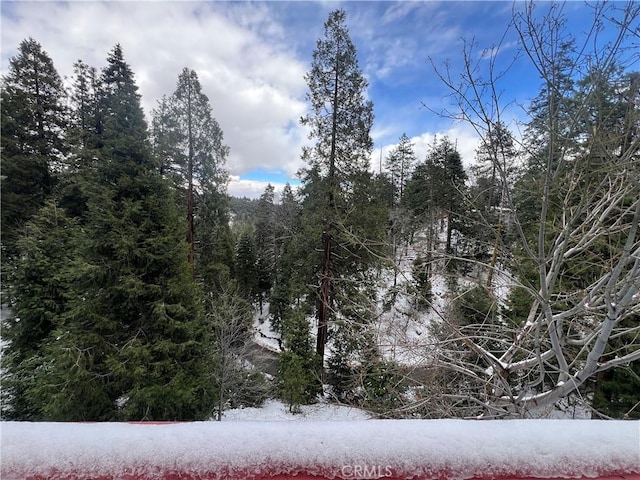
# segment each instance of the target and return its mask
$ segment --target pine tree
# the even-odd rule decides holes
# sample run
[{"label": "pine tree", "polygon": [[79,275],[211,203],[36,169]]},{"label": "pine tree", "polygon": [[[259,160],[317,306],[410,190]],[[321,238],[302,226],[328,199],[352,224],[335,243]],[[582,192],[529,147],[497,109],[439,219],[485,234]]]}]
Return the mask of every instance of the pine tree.
[{"label": "pine tree", "polygon": [[[322,256],[318,270],[320,279],[317,310],[318,330],[316,352],[323,359],[328,335],[328,328],[336,307],[335,300],[339,287],[334,280],[342,274],[333,260],[337,255],[356,268],[361,263],[350,250],[354,243],[353,239],[339,239],[340,234],[349,230],[351,223],[349,215],[352,211],[356,183],[367,177],[372,141],[369,135],[373,119],[372,103],[365,99],[366,81],[358,65],[356,50],[351,40],[345,23],[346,15],[341,9],[330,14],[325,26],[325,36],[317,42],[310,70],[305,77],[309,90],[307,98],[311,105],[311,112],[302,119],[302,124],[310,128],[310,137],[316,141],[314,148],[304,150],[304,158],[310,164],[304,179],[307,198],[306,203],[314,209],[319,221],[311,230],[321,230],[317,232],[306,231],[305,236],[321,239]],[[359,203],[357,208],[365,210],[368,203]]]},{"label": "pine tree", "polygon": [[[226,193],[227,173],[224,166],[229,149],[223,143],[223,131],[213,116],[211,106],[194,70],[184,68],[178,78],[176,89],[170,98],[163,100],[154,112],[153,125],[154,146],[164,175],[171,175],[179,188],[184,189],[184,206],[188,223],[187,240],[190,247],[189,260],[195,275],[210,285],[220,281],[218,274],[225,270],[232,271],[231,257],[220,255],[219,248],[228,249],[230,237],[228,229],[228,207]],[[216,238],[226,238],[224,245],[216,244]]]},{"label": "pine tree", "polygon": [[257,264],[255,240],[253,229],[247,226],[240,232],[237,243],[235,257],[235,272],[239,290],[243,294],[245,299],[252,300],[256,291],[257,283]]},{"label": "pine tree", "polygon": [[461,230],[462,215],[465,209],[465,182],[467,178],[462,162],[461,156],[455,147],[445,138],[439,147],[442,149],[445,186],[442,191],[441,201],[446,213],[447,221],[447,228],[446,251],[452,253],[452,233],[454,229]]},{"label": "pine tree", "polygon": [[275,207],[274,200],[275,190],[273,186],[269,184],[259,199],[256,211],[255,229],[256,247],[256,255],[257,259],[256,264],[257,275],[256,290],[261,312],[264,298],[268,296],[272,286],[274,273],[277,269],[277,247],[276,228]]},{"label": "pine tree", "polygon": [[506,190],[509,186],[507,180],[511,178],[514,171],[514,164],[517,154],[514,143],[513,137],[507,126],[500,122],[492,127],[476,152],[476,164],[472,169],[477,186],[482,186],[476,197],[477,206],[482,208],[485,212],[494,207],[502,205]]},{"label": "pine tree", "polygon": [[[575,80],[575,40],[569,37],[565,37],[545,46],[553,50],[545,53],[546,59],[544,67],[546,78],[538,94],[532,101],[529,109],[531,118],[525,129],[524,142],[527,150],[526,167],[515,186],[515,195],[523,228],[532,235],[537,233],[540,223],[539,214],[542,208],[542,197],[547,196],[550,200],[549,205],[562,205],[562,192],[558,190],[543,192],[545,184],[550,185],[553,177],[567,173],[569,164],[566,160],[577,153],[579,132],[575,96],[576,89]],[[560,32],[565,23],[565,19],[561,19],[555,27]]]},{"label": "pine tree", "polygon": [[289,183],[287,183],[283,189],[281,196],[281,200],[276,210],[277,226],[277,238],[284,243],[292,239],[299,228],[299,222],[300,204]]},{"label": "pine tree", "polygon": [[196,268],[197,279],[209,290],[216,290],[230,278],[234,278],[236,273],[234,263],[234,246],[233,235],[230,227],[229,210],[229,199],[225,190],[208,192],[197,198],[198,214],[196,220],[197,260]]},{"label": "pine tree", "polygon": [[394,286],[396,285],[397,279],[398,246],[403,239],[407,238],[410,229],[406,221],[407,215],[404,209],[404,197],[406,186],[411,174],[416,158],[413,149],[413,145],[405,133],[399,139],[398,145],[391,151],[386,159],[386,167],[388,171],[387,179],[390,193],[389,242],[391,246],[393,260],[396,265],[394,269]]},{"label": "pine tree", "polygon": [[290,185],[286,184],[283,190],[280,204],[276,205],[276,214],[275,235],[277,239],[276,244],[276,266],[273,277],[273,287],[269,301],[270,305],[271,325],[275,332],[282,333],[282,327],[289,309],[294,301],[299,296],[295,293],[301,291],[301,285],[296,283],[298,270],[296,263],[298,261],[296,243],[300,229],[300,206],[297,201]]},{"label": "pine tree", "polygon": [[152,112],[151,139],[153,154],[158,163],[161,175],[171,180],[175,187],[179,189],[183,187],[183,183],[181,173],[182,154],[180,148],[181,135],[177,117],[173,114],[173,110],[170,99],[165,95],[159,100],[157,106]]},{"label": "pine tree", "polygon": [[392,204],[395,206],[401,204],[404,194],[406,183],[409,178],[416,159],[413,149],[413,144],[404,132],[399,140],[398,144],[389,154],[386,159],[385,166],[388,170],[393,190],[393,199]]},{"label": "pine tree", "polygon": [[412,212],[414,223],[421,225],[428,225],[435,221],[436,195],[434,192],[437,184],[440,180],[440,173],[428,156],[426,161],[417,165],[407,184],[403,204]]},{"label": "pine tree", "polygon": [[69,97],[71,105],[71,119],[69,123],[69,139],[83,151],[90,151],[100,147],[99,132],[100,112],[99,97],[101,89],[100,82],[95,68],[79,60],[74,65],[74,76],[73,83]]},{"label": "pine tree", "polygon": [[10,59],[8,74],[2,78],[2,113],[1,118],[2,164],[1,228],[3,261],[15,256],[15,246],[22,227],[44,204],[54,185],[54,170],[58,168],[66,151],[65,135],[66,115],[64,104],[65,94],[61,79],[50,57],[34,39],[30,38],[20,43],[17,55]]},{"label": "pine tree", "polygon": [[239,227],[234,257],[235,261],[234,270],[235,268],[235,277],[238,284],[238,289],[245,299],[250,301],[253,300],[256,291],[258,279],[256,248],[255,230],[252,224],[246,224]]},{"label": "pine tree", "polygon": [[424,163],[417,166],[407,186],[406,203],[420,223],[426,223],[430,230],[430,250],[434,249],[433,229],[437,216],[436,210],[440,209],[447,221],[446,252],[452,252],[452,234],[454,230],[461,228],[461,220],[466,208],[465,204],[466,176],[460,155],[455,146],[447,137],[443,137],[432,146],[428,152]]},{"label": "pine tree", "polygon": [[46,373],[54,358],[47,358],[43,351],[43,346],[50,342],[52,333],[60,323],[72,296],[72,272],[77,262],[75,255],[79,231],[75,220],[68,217],[63,209],[52,200],[48,201],[26,225],[23,236],[18,240],[17,247],[21,260],[12,277],[9,292],[14,301],[12,315],[3,326],[2,339],[9,342],[3,353],[3,368],[5,372],[3,380],[3,417],[24,420],[41,420],[44,414],[39,399],[39,389],[42,383],[49,382]]},{"label": "pine tree", "polygon": [[484,260],[487,243],[493,243],[493,250],[491,255],[490,266],[486,282],[487,286],[491,287],[495,267],[498,261],[498,254],[505,228],[505,205],[509,204],[515,162],[517,153],[515,147],[513,137],[507,126],[499,122],[490,128],[476,152],[476,165],[472,168],[475,178],[474,208],[480,213],[480,221],[476,220],[473,226],[473,237],[480,245],[474,257],[478,260]]},{"label": "pine tree", "polygon": [[100,103],[101,85],[95,68],[79,60],[74,65],[74,72],[73,83],[69,91],[69,120],[67,132],[69,147],[69,154],[65,161],[65,168],[60,174],[59,185],[57,195],[61,206],[65,208],[72,217],[82,218],[86,215],[90,184],[90,177],[95,175],[97,166],[100,148],[102,148],[102,127],[103,117]]},{"label": "pine tree", "polygon": [[283,323],[286,327],[283,332],[283,340],[284,349],[279,358],[279,373],[278,377],[280,394],[293,413],[299,413],[301,405],[311,403],[319,391],[319,379],[316,375],[317,369],[317,359],[313,350],[309,330],[309,325],[304,312],[301,308],[287,308],[286,319]]},{"label": "pine tree", "polygon": [[[575,40],[566,37],[559,43],[553,43],[554,52],[546,52],[548,64],[544,66],[546,80],[537,96],[532,102],[529,109],[531,118],[525,131],[525,140],[529,150],[532,154],[528,159],[529,167],[539,175],[548,168],[552,173],[558,166],[557,162],[564,153],[568,155],[576,147],[577,135],[575,112],[576,105],[574,96],[575,90]],[[566,20],[561,20],[556,28],[560,28]],[[549,151],[554,152],[549,157]]]}]

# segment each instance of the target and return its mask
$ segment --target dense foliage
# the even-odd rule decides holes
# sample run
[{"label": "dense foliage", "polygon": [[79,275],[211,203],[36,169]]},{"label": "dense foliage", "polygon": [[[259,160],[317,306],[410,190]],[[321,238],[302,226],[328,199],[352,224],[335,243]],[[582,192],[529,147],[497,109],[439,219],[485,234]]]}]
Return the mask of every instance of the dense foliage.
[{"label": "dense foliage", "polygon": [[[203,284],[193,280],[184,216],[180,210],[181,184],[166,174],[165,157],[153,154],[134,76],[119,45],[114,46],[99,76],[82,62],[76,64],[76,78],[70,93],[71,109],[56,108],[64,93],[51,61],[34,40],[24,41],[3,89],[3,120],[28,115],[35,119],[30,143],[20,132],[3,127],[3,144],[23,144],[15,155],[3,156],[4,182],[16,189],[27,172],[19,167],[39,161],[38,184],[3,197],[8,212],[21,211],[23,217],[3,217],[3,231],[11,231],[18,241],[8,241],[6,271],[13,314],[3,327],[3,338],[10,341],[4,360],[3,415],[9,418],[40,420],[177,420],[207,418],[214,410],[217,386],[211,374],[211,360],[216,354],[212,339],[212,328],[203,299]],[[31,68],[49,76],[42,91],[30,92],[25,69]],[[200,176],[200,184],[206,186],[210,176]],[[27,95],[34,96],[34,101],[19,101]],[[213,139],[219,143],[220,133],[215,130]],[[58,153],[69,152],[63,162]],[[208,132],[199,132],[202,143]],[[36,62],[46,68],[28,67]],[[217,206],[207,199],[213,212]],[[208,161],[200,158],[199,168]]]}]

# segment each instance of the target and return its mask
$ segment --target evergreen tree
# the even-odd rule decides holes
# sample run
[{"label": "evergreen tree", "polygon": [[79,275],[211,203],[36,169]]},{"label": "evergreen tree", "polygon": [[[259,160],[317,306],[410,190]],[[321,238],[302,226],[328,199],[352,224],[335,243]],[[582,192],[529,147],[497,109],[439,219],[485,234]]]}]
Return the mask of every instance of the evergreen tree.
[{"label": "evergreen tree", "polygon": [[273,186],[269,184],[259,199],[256,211],[255,227],[256,253],[256,272],[257,276],[256,289],[261,312],[264,298],[267,297],[271,289],[273,281],[273,275],[277,269],[277,246],[275,208],[274,200],[275,190]]},{"label": "evergreen tree", "polygon": [[297,242],[300,229],[300,206],[297,201],[290,185],[286,184],[283,190],[280,204],[276,205],[276,222],[275,226],[276,246],[276,263],[273,278],[273,286],[270,298],[270,307],[271,323],[273,330],[282,334],[282,325],[292,304],[302,291],[307,291],[296,283],[298,270],[297,263],[300,259],[297,255]]},{"label": "evergreen tree", "polygon": [[279,387],[280,395],[289,406],[291,412],[298,413],[301,405],[311,403],[319,391],[319,379],[316,374],[317,370],[317,358],[313,351],[309,330],[309,325],[304,312],[301,308],[287,308],[287,319],[284,323],[283,340],[284,349],[279,358]]},{"label": "evergreen tree", "polygon": [[[540,213],[543,207],[542,196],[549,196],[548,205],[562,205],[562,192],[558,189],[551,189],[544,193],[545,185],[552,185],[552,179],[565,174],[570,170],[567,160],[577,154],[579,132],[578,125],[577,104],[575,100],[576,87],[575,82],[576,55],[574,39],[567,37],[545,47],[553,50],[545,53],[548,57],[544,66],[546,78],[538,94],[531,103],[529,110],[530,119],[525,130],[524,141],[527,156],[525,170],[516,183],[514,194],[523,228],[530,235],[537,233],[540,226]],[[566,20],[562,18],[556,27],[560,31]]]},{"label": "evergreen tree", "polygon": [[182,162],[180,146],[180,131],[177,118],[173,113],[171,101],[165,94],[159,101],[157,107],[152,111],[151,140],[153,153],[158,163],[161,175],[171,180],[177,190],[183,187],[180,163]]},{"label": "evergreen tree", "polygon": [[9,60],[8,73],[3,77],[1,95],[2,106],[1,125],[2,163],[1,229],[3,262],[15,256],[15,246],[22,227],[43,205],[53,188],[55,172],[59,167],[66,150],[65,136],[66,118],[64,103],[65,94],[61,79],[50,57],[34,39],[30,38],[20,43],[17,55]]},{"label": "evergreen tree", "polygon": [[45,418],[61,420],[162,420],[201,419],[210,413],[214,390],[207,367],[210,332],[206,325],[200,294],[190,275],[184,238],[184,224],[178,215],[169,185],[161,176],[151,155],[140,100],[130,67],[124,60],[121,48],[117,45],[110,53],[107,66],[100,75],[103,87],[100,99],[104,120],[100,158],[92,183],[87,204],[87,219],[80,250],[82,262],[73,272],[73,291],[66,310],[42,351],[47,357],[56,359],[49,372],[49,384],[39,387]]},{"label": "evergreen tree", "polygon": [[476,184],[480,188],[475,198],[477,206],[482,208],[484,213],[492,208],[503,205],[503,196],[509,187],[507,180],[511,178],[514,170],[514,164],[517,154],[512,135],[507,126],[500,122],[493,126],[476,151],[476,164],[472,169]]},{"label": "evergreen tree", "polygon": [[278,229],[278,238],[285,239],[289,239],[292,237],[298,226],[298,221],[299,205],[294,193],[289,183],[287,183],[283,189],[281,197],[281,201],[277,209]]},{"label": "evergreen tree", "polygon": [[436,220],[436,195],[435,190],[440,179],[440,172],[427,156],[426,161],[417,165],[410,178],[407,184],[403,201],[404,206],[411,212],[414,225],[414,229],[420,226],[426,225],[432,228]]},{"label": "evergreen tree", "polygon": [[398,248],[401,241],[407,238],[410,229],[407,220],[407,215],[404,209],[404,197],[406,186],[413,168],[416,158],[413,149],[413,145],[407,136],[403,133],[399,140],[399,144],[390,152],[386,160],[386,167],[389,173],[387,178],[390,196],[389,241],[392,251],[392,255],[395,266],[394,269],[394,286],[396,285],[398,268]]},{"label": "evergreen tree", "polygon": [[466,187],[465,182],[467,178],[460,155],[455,146],[447,137],[443,137],[433,145],[427,154],[425,163],[417,166],[407,186],[406,203],[420,223],[425,223],[429,226],[430,234],[429,250],[434,250],[434,225],[438,216],[436,210],[440,209],[443,213],[447,225],[446,244],[446,252],[452,252],[452,234],[454,230],[460,230],[462,226],[462,220],[466,209],[465,202]]},{"label": "evergreen tree", "polygon": [[67,134],[70,152],[65,162],[66,168],[60,175],[59,185],[57,195],[61,204],[72,217],[84,218],[87,208],[91,178],[95,174],[102,146],[103,115],[101,109],[101,85],[95,68],[79,60],[74,65],[74,72],[73,83],[69,91],[69,106],[70,114]]},{"label": "evergreen tree", "polygon": [[256,292],[257,284],[257,263],[255,242],[253,229],[247,226],[240,232],[237,243],[235,255],[235,271],[239,289],[246,300],[251,300]]},{"label": "evergreen tree", "polygon": [[465,182],[467,178],[462,162],[461,156],[455,147],[445,137],[439,146],[442,164],[444,179],[445,183],[442,190],[441,205],[445,210],[447,221],[446,252],[452,252],[452,233],[454,229],[461,230],[461,226],[465,209]]},{"label": "evergreen tree", "polygon": [[230,226],[228,205],[229,199],[224,190],[219,191],[210,191],[196,198],[197,212],[196,223],[197,257],[196,272],[198,280],[209,290],[215,290],[222,286],[229,279],[235,276],[233,235]]},{"label": "evergreen tree", "polygon": [[399,139],[398,145],[391,151],[386,159],[385,165],[388,170],[393,191],[392,205],[396,206],[402,203],[406,183],[409,178],[416,159],[413,149],[413,145],[405,133]]},{"label": "evergreen tree", "polygon": [[[549,56],[547,63],[543,68],[546,79],[540,91],[530,105],[529,112],[531,119],[525,131],[525,141],[531,154],[528,159],[529,166],[539,174],[547,169],[551,175],[558,166],[558,160],[565,155],[570,156],[576,145],[577,140],[575,90],[575,41],[571,38],[565,38],[559,43],[553,42],[554,52],[546,52]],[[563,18],[558,25],[558,29],[566,22]]]},{"label": "evergreen tree", "polygon": [[21,260],[12,278],[9,294],[14,298],[12,315],[3,326],[2,337],[9,342],[3,353],[3,368],[5,372],[3,380],[3,417],[24,420],[41,420],[44,414],[39,399],[39,389],[43,383],[48,383],[47,372],[55,358],[47,358],[42,349],[51,339],[52,332],[58,326],[72,296],[72,273],[77,264],[76,252],[79,232],[76,222],[67,215],[53,200],[49,200],[27,224],[22,237],[18,240],[17,247]]},{"label": "evergreen tree", "polygon": [[[209,284],[220,283],[217,275],[232,271],[231,257],[227,256],[230,239],[228,228],[228,207],[226,193],[227,173],[224,166],[229,149],[223,143],[223,131],[213,116],[208,97],[204,94],[196,72],[185,67],[178,78],[176,89],[169,99],[164,98],[154,112],[153,125],[154,146],[164,175],[171,175],[179,188],[184,190],[184,206],[188,223],[187,240],[190,247],[189,260],[194,269],[194,274]],[[226,239],[221,244],[217,243],[220,238]]]},{"label": "evergreen tree", "polygon": [[99,79],[95,68],[79,60],[74,65],[74,76],[69,98],[71,106],[69,129],[69,141],[78,146],[81,151],[90,151],[100,147],[100,140],[98,136],[100,128],[99,123],[101,119],[99,102],[101,90]]},{"label": "evergreen tree", "polygon": [[505,218],[504,206],[510,204],[509,199],[514,168],[514,164],[517,153],[514,145],[513,136],[505,125],[500,122],[491,127],[476,153],[477,164],[472,169],[475,176],[475,182],[474,207],[477,213],[475,216],[476,220],[472,226],[474,239],[479,243],[479,247],[474,256],[477,260],[484,260],[486,247],[489,242],[493,242],[493,251],[491,256],[490,267],[487,277],[487,286],[491,286],[494,271],[498,258],[498,253],[504,234]]},{"label": "evergreen tree", "polygon": [[[367,198],[361,187],[372,178],[368,171],[372,143],[370,132],[373,119],[373,104],[365,99],[366,81],[358,65],[356,52],[345,23],[346,15],[341,9],[330,14],[325,26],[325,36],[317,42],[310,70],[305,77],[309,90],[307,98],[311,105],[311,112],[302,119],[302,124],[310,128],[310,138],[315,139],[315,147],[304,150],[304,157],[310,166],[304,173],[304,207],[309,214],[303,214],[307,227],[302,229],[304,237],[321,239],[321,258],[308,264],[319,276],[317,312],[318,330],[316,352],[323,359],[329,326],[340,307],[335,301],[343,287],[334,280],[366,268],[368,254],[363,258],[356,256],[355,251],[363,252],[367,248],[361,248],[372,232],[362,232],[368,221],[367,214],[371,205],[382,200]],[[366,220],[363,224],[356,226],[359,220]]]}]

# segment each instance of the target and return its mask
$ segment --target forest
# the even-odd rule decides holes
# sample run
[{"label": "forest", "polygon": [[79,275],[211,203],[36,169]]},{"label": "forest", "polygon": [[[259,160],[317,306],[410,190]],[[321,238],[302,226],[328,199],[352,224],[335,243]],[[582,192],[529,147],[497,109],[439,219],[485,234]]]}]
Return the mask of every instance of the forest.
[{"label": "forest", "polygon": [[[468,41],[460,54],[465,64],[460,73],[433,63],[433,72],[450,90],[451,107],[444,111],[424,111],[472,126],[480,141],[473,162],[465,167],[454,138],[437,137],[424,158],[417,158],[411,139],[400,131],[379,172],[371,166],[374,108],[343,9],[330,12],[306,73],[308,111],[299,121],[310,130],[310,146],[303,149],[299,188],[287,185],[280,194],[271,184],[257,201],[230,198],[227,192],[229,148],[196,71],[185,66],[171,91],[145,117],[134,73],[120,44],[113,47],[101,68],[76,61],[72,80],[64,84],[44,46],[31,37],[21,42],[1,85],[1,179],[2,301],[12,312],[2,325],[2,419],[38,421],[142,421],[221,419],[224,409],[261,404],[266,398],[280,398],[296,413],[301,405],[324,401],[358,406],[382,418],[532,418],[555,412],[586,412],[590,418],[640,418],[640,75],[638,68],[640,4],[614,2],[593,4],[594,27],[582,39],[569,35],[557,4],[528,5],[512,15],[523,60],[533,64],[541,79],[538,94],[524,107],[526,122],[506,117],[499,89],[501,72]],[[277,375],[266,374],[252,355],[260,334],[277,342]],[[618,37],[604,43],[597,35],[602,23],[615,27]]]}]

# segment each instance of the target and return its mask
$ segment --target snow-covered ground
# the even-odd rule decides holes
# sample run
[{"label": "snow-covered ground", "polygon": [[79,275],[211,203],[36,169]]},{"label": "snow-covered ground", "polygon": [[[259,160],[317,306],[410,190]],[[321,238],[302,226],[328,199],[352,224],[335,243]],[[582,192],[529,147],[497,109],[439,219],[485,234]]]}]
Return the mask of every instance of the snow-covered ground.
[{"label": "snow-covered ground", "polygon": [[[430,322],[444,313],[448,300],[448,290],[443,273],[435,271],[432,280],[432,289],[433,295],[430,307],[420,312],[414,308],[414,295],[412,291],[412,262],[423,253],[424,238],[416,235],[416,243],[402,248],[398,258],[397,293],[395,300],[388,311],[383,311],[381,304],[393,288],[393,270],[387,270],[381,275],[376,294],[379,309],[376,327],[378,342],[382,353],[386,358],[394,360],[401,364],[416,367],[426,364],[430,359],[428,326]],[[271,328],[268,302],[266,303],[261,314],[257,309],[254,315],[254,342],[274,352],[281,352],[280,335]],[[315,319],[310,318],[310,336],[315,337]],[[330,343],[326,348],[331,351]],[[438,240],[443,242],[444,238]]]},{"label": "snow-covered ground", "polygon": [[269,304],[265,302],[262,313],[257,309],[255,309],[253,322],[254,330],[254,342],[263,347],[274,352],[281,352],[280,341],[280,335],[272,330],[269,312]]},{"label": "snow-covered ground", "polygon": [[[416,258],[426,256],[427,232],[416,232],[413,244],[399,246],[396,261],[397,274],[391,269],[383,271],[379,279],[376,294],[377,309],[376,334],[381,353],[386,358],[405,366],[419,368],[429,364],[433,354],[433,345],[429,332],[429,325],[434,321],[438,321],[445,315],[452,297],[446,280],[447,273],[443,260],[435,260],[432,264],[431,290],[432,294],[429,306],[422,309],[415,309],[414,279],[412,275],[413,263]],[[255,342],[271,351],[280,352],[279,334],[273,331],[270,324],[269,305],[265,304],[262,314],[256,311],[254,315]],[[514,282],[509,272],[498,266],[494,274],[494,294],[500,306],[504,306],[504,302],[513,287]],[[442,253],[446,240],[446,223],[436,234],[437,251]],[[315,319],[310,317],[310,333],[313,338],[316,332]],[[476,283],[471,279],[462,279],[461,283],[473,287]],[[393,297],[394,301],[385,309],[382,304]],[[325,348],[331,352],[331,343]]]},{"label": "snow-covered ground", "polygon": [[[429,363],[432,352],[432,348],[428,329],[431,322],[440,318],[445,312],[449,295],[441,262],[433,262],[432,267],[431,288],[432,296],[429,306],[423,309],[416,309],[412,272],[414,259],[425,255],[426,234],[418,232],[415,236],[413,244],[400,247],[397,262],[396,286],[393,285],[394,276],[392,271],[382,276],[378,291],[379,298],[385,298],[393,288],[398,292],[394,302],[387,311],[380,311],[377,328],[378,340],[382,354],[387,358],[407,366],[419,367]],[[444,232],[439,232],[438,242],[444,243]]]},{"label": "snow-covered ground", "polygon": [[0,473],[3,480],[34,478],[193,478],[259,479],[279,475],[307,474],[330,478],[412,478],[416,479],[525,478],[570,478],[626,476],[628,480],[640,478],[640,423],[633,421],[518,420],[502,421],[428,420],[367,420],[363,421],[256,422],[204,422],[152,425],[113,423],[50,423],[10,422],[1,424],[2,463]]},{"label": "snow-covered ground", "polygon": [[287,406],[279,400],[267,400],[260,409],[255,407],[228,410],[224,412],[222,420],[225,421],[333,421],[366,420],[371,418],[371,415],[364,411],[353,407],[323,403],[319,403],[311,405],[301,405],[301,413],[292,414]]}]

